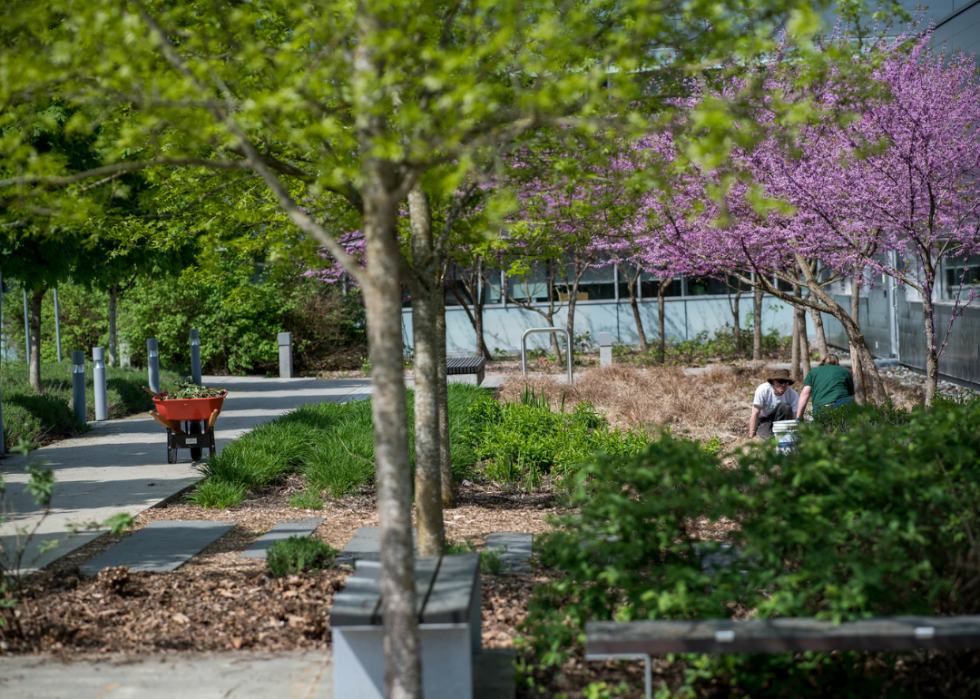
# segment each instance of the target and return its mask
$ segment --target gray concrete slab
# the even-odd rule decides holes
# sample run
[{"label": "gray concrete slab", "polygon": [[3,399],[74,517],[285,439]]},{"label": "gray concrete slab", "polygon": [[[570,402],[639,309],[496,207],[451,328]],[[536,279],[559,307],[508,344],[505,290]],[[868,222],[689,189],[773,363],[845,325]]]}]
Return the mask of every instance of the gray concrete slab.
[{"label": "gray concrete slab", "polygon": [[532,554],[533,535],[528,533],[495,532],[490,534],[487,541],[486,550],[499,550],[501,562],[503,567],[503,572],[518,573],[525,573],[531,570],[530,562]]},{"label": "gray concrete slab", "polygon": [[[248,651],[140,656],[115,655],[67,662],[51,656],[0,657],[0,696],[21,699],[171,699],[178,696],[199,699],[333,699],[332,653],[329,649],[321,651],[252,652]],[[474,699],[514,699],[516,692],[514,662],[517,654],[511,649],[492,649],[473,655]]]},{"label": "gray concrete slab", "polygon": [[249,548],[239,556],[243,558],[267,558],[267,549],[279,541],[283,541],[293,537],[306,537],[312,534],[324,520],[323,518],[307,518],[301,520],[280,522],[268,532],[255,541]]},{"label": "gray concrete slab", "polygon": [[175,570],[234,527],[235,523],[211,521],[174,521],[154,521],[81,566],[80,571],[86,575],[97,575],[103,568],[125,566],[132,572],[167,572]]},{"label": "gray concrete slab", "polygon": [[[360,527],[355,533],[336,559],[334,564],[353,566],[357,560],[380,561],[380,531],[378,527]],[[417,533],[413,528],[413,544],[416,543]]]},{"label": "gray concrete slab", "polygon": [[[85,531],[69,538],[71,526],[103,521],[121,512],[135,515],[186,489],[202,477],[186,450],[181,451],[179,464],[166,464],[166,431],[147,415],[143,414],[124,419],[93,423],[89,432],[39,449],[31,455],[53,470],[56,481],[50,514],[46,518],[24,489],[28,479],[24,471],[25,460],[20,455],[7,455],[0,460],[0,472],[8,485],[7,504],[12,520],[0,526],[0,537],[5,547],[16,548],[16,529],[38,527],[24,559],[23,572],[30,573],[102,535],[100,531]],[[251,377],[204,377],[205,385],[228,388],[229,393],[216,426],[217,449],[258,425],[305,404],[327,401],[340,402],[365,396],[369,388],[368,379],[315,380],[311,379],[270,379]],[[56,548],[44,554],[39,553],[40,547],[53,539],[60,542]]]},{"label": "gray concrete slab", "polygon": [[63,662],[50,656],[14,657],[0,659],[0,696],[21,699],[171,699],[178,696],[199,699],[269,699],[330,699],[333,695],[330,651],[295,651],[278,653],[238,652],[144,656],[106,656],[95,661]]}]

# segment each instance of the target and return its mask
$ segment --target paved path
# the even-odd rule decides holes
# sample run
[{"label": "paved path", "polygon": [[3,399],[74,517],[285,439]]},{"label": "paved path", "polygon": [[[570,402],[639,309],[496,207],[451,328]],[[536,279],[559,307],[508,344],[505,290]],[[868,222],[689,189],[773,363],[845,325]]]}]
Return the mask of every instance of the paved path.
[{"label": "paved path", "polygon": [[[166,431],[145,413],[131,418],[92,423],[92,430],[82,435],[39,449],[32,455],[54,471],[56,481],[51,514],[43,520],[24,560],[23,572],[31,572],[66,554],[99,536],[99,531],[85,532],[65,541],[71,523],[100,522],[117,513],[138,514],[187,488],[202,477],[189,458],[189,450],[181,450],[178,464],[166,464]],[[311,379],[267,379],[255,377],[204,377],[204,384],[227,388],[229,393],[216,426],[217,448],[258,425],[304,404],[369,397],[369,385],[366,379],[317,380]],[[7,507],[11,521],[0,527],[0,535],[6,550],[12,550],[17,527],[33,527],[41,518],[39,510],[25,490],[24,458],[13,454],[0,461],[0,472],[8,484]],[[63,540],[54,550],[38,555],[38,546],[52,539]]]},{"label": "paved path", "polygon": [[[250,651],[139,656],[105,656],[68,663],[48,655],[0,658],[0,696],[21,699],[172,699],[177,696],[198,699],[330,699],[334,697],[331,651],[254,652]],[[513,663],[517,655],[510,649],[484,651],[474,656],[474,699],[513,699],[516,691]]]}]

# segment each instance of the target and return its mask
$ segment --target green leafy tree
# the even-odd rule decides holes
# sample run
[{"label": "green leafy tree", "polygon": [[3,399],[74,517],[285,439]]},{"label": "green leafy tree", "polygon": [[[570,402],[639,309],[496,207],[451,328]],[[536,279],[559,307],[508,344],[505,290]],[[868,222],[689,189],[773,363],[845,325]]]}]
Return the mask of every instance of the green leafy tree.
[{"label": "green leafy tree", "polygon": [[[324,245],[362,287],[369,325],[382,549],[382,585],[386,642],[386,695],[398,699],[421,696],[411,537],[411,495],[402,368],[401,291],[411,274],[396,237],[399,207],[426,172],[434,175],[439,193],[456,192],[480,164],[543,124],[564,124],[593,128],[609,114],[623,127],[648,128],[639,114],[659,114],[673,103],[670,89],[651,94],[637,73],[667,77],[764,54],[772,48],[775,28],[786,20],[792,34],[812,32],[818,25],[813,5],[799,0],[740,0],[721,5],[713,0],[669,0],[654,7],[641,0],[533,4],[480,0],[465,3],[368,1],[355,4],[277,0],[192,4],[163,1],[53,0],[7,7],[0,69],[8,78],[0,88],[0,97],[16,116],[20,104],[66,94],[87,107],[69,126],[97,136],[106,163],[85,173],[68,173],[52,158],[32,158],[29,146],[12,137],[2,144],[3,156],[14,156],[0,182],[1,196],[10,203],[58,187],[70,192],[120,173],[149,168],[151,180],[178,168],[209,170],[230,181],[253,177],[264,186],[263,193],[301,233]],[[705,128],[690,152],[699,157],[721,158],[731,149],[731,102],[718,100],[699,106]],[[337,200],[361,217],[367,262],[364,269],[343,250],[322,215],[327,200]],[[655,103],[641,113],[629,109],[638,100]]]}]

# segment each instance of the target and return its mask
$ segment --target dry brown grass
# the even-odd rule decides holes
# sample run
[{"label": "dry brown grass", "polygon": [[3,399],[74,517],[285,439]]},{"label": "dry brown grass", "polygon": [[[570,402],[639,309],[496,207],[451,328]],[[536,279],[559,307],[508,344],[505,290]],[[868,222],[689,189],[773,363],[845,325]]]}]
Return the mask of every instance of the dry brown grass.
[{"label": "dry brown grass", "polygon": [[[681,434],[703,442],[718,438],[727,450],[749,441],[748,432],[752,396],[756,387],[765,380],[767,371],[763,362],[737,366],[713,365],[712,370],[693,376],[685,375],[683,368],[675,366],[639,368],[617,365],[592,369],[577,375],[573,385],[562,384],[550,377],[513,378],[504,383],[499,393],[500,399],[517,400],[526,385],[538,395],[545,395],[556,409],[564,398],[566,409],[586,399],[609,416],[611,421],[623,427],[643,427],[650,432],[668,426],[673,434]],[[896,406],[907,410],[922,400],[921,390],[886,380],[886,387]]]},{"label": "dry brown grass", "polygon": [[587,399],[617,424],[624,427],[643,427],[651,432],[661,427],[706,442],[717,436],[728,448],[747,440],[751,392],[765,378],[762,366],[747,368],[721,368],[696,376],[686,376],[682,368],[674,366],[638,368],[615,365],[593,369],[578,375],[573,385],[561,384],[549,377],[524,379],[517,377],[506,382],[500,390],[500,397],[507,400],[517,400],[526,385],[538,395],[545,395],[556,408],[564,398],[567,408]]}]

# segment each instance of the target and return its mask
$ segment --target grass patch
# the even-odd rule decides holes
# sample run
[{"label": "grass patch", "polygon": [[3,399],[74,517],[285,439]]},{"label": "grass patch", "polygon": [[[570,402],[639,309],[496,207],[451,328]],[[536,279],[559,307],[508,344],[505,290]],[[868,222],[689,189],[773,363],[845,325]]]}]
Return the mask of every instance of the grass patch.
[{"label": "grass patch", "polygon": [[[504,569],[503,563],[501,559],[502,553],[506,552],[506,546],[502,549],[486,550],[479,551],[480,561],[480,570],[481,574],[486,574],[499,575]],[[458,555],[477,552],[475,544],[471,540],[467,539],[462,542],[447,541],[446,555]]]},{"label": "grass patch", "polygon": [[306,489],[290,496],[289,500],[289,504],[291,508],[299,509],[320,510],[324,508],[324,501],[318,490]]},{"label": "grass patch", "polygon": [[278,541],[267,550],[267,566],[270,573],[273,577],[284,577],[310,571],[320,570],[330,567],[339,552],[321,540],[313,537],[298,537],[294,536],[282,541]]},{"label": "grass patch", "polygon": [[[373,426],[370,400],[339,404],[330,402],[304,406],[257,428],[227,446],[201,466],[205,478],[187,500],[205,507],[229,507],[240,503],[251,489],[272,483],[289,473],[302,473],[312,494],[326,491],[336,498],[373,482],[375,470]],[[458,480],[469,475],[478,456],[467,439],[474,416],[469,409],[486,395],[486,389],[453,383],[449,388],[449,408],[451,451],[454,474]],[[413,394],[410,390],[407,397],[410,455],[414,466]]]},{"label": "grass patch", "polygon": [[[76,421],[71,405],[72,395],[72,366],[69,359],[61,362],[43,363],[41,369],[43,394],[37,396],[29,384],[28,364],[21,362],[4,361],[0,367],[5,446],[8,450],[22,439],[27,441],[34,447],[86,431],[86,426]],[[107,398],[109,419],[115,419],[152,409],[153,405],[151,397],[140,389],[148,380],[145,370],[125,367],[115,368],[107,367]],[[94,420],[94,388],[92,380],[92,366],[89,360],[87,367],[86,397],[87,419]],[[161,371],[161,381],[165,387],[180,380],[181,376],[173,371]]]}]

